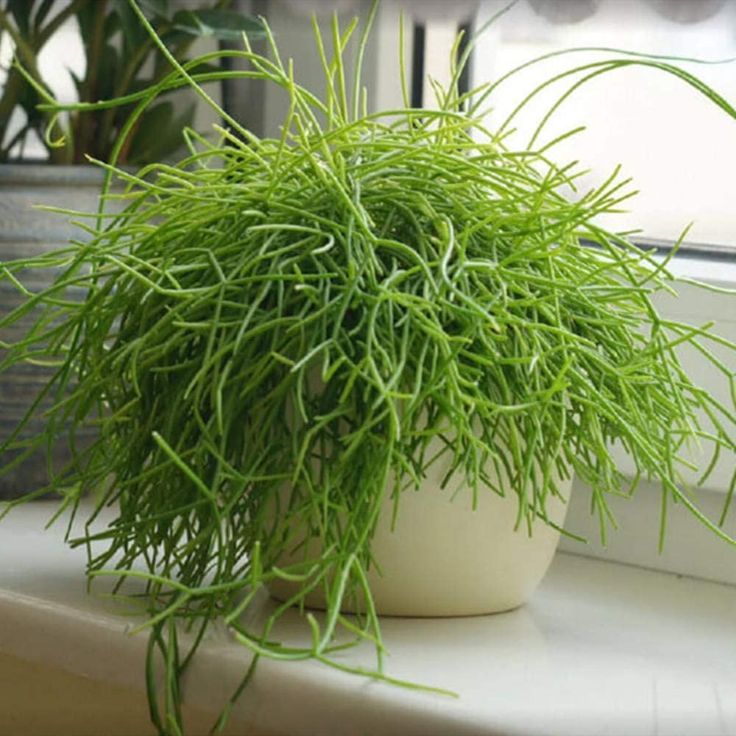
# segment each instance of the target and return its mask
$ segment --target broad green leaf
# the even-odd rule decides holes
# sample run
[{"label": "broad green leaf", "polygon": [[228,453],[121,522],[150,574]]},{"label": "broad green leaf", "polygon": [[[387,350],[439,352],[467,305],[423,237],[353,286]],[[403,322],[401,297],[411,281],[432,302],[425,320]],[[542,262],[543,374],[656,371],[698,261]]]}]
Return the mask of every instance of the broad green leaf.
[{"label": "broad green leaf", "polygon": [[174,112],[174,104],[170,101],[164,101],[151,108],[141,117],[136,131],[132,139],[128,154],[128,163],[140,165],[158,160],[163,156],[162,151],[175,151],[182,144],[181,128],[178,124]]},{"label": "broad green leaf", "polygon": [[120,75],[120,58],[117,50],[112,44],[106,44],[103,49],[99,61],[99,67],[97,77],[97,92],[96,96],[102,99],[112,99],[115,95],[115,87]]},{"label": "broad green leaf", "polygon": [[95,10],[94,3],[85,3],[76,14],[76,17],[80,31],[81,38],[85,49],[89,48],[94,27],[94,22]]},{"label": "broad green leaf", "polygon": [[55,0],[42,0],[35,12],[33,19],[33,25],[37,28],[44,23],[48,14],[55,2]]},{"label": "broad green leaf", "polygon": [[68,72],[75,86],[76,91],[78,97],[81,96],[81,92],[83,87],[84,82],[84,78],[77,75],[72,69],[68,69]]},{"label": "broad green leaf", "polygon": [[42,113],[38,111],[37,106],[41,101],[40,97],[36,91],[30,84],[23,82],[18,92],[16,100],[17,104],[25,113],[30,124],[34,126],[40,126],[44,118]]},{"label": "broad green leaf", "polygon": [[148,34],[131,8],[127,0],[115,0],[114,5],[116,14],[118,15],[123,36],[125,55],[131,54],[142,44],[148,42]]},{"label": "broad green leaf", "polygon": [[138,4],[141,9],[149,16],[164,18],[168,19],[170,16],[170,12],[168,0],[139,0]]},{"label": "broad green leaf", "polygon": [[263,27],[258,21],[251,17],[236,12],[217,9],[202,9],[191,11],[180,11],[174,15],[174,24],[176,28],[196,36],[209,36],[221,40],[239,40],[244,32],[250,37],[259,37],[263,35]]},{"label": "broad green leaf", "polygon": [[35,4],[34,0],[7,0],[7,12],[12,15],[21,34],[27,39],[30,35],[30,18]]},{"label": "broad green leaf", "polygon": [[194,119],[194,115],[196,107],[196,102],[192,102],[179,113],[168,127],[168,134],[164,136],[160,136],[157,144],[151,154],[151,160],[155,161],[164,160],[170,157],[185,146],[182,131],[186,127],[191,127]]},{"label": "broad green leaf", "polygon": [[121,30],[121,24],[119,16],[115,11],[111,13],[109,13],[105,21],[104,32],[104,36],[106,40],[111,40],[116,33]]}]

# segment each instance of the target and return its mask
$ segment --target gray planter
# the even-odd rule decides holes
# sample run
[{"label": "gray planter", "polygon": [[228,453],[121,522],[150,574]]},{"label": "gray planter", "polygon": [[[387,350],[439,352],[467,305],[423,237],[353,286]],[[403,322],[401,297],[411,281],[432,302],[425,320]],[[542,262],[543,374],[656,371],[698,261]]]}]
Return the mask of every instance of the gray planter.
[{"label": "gray planter", "polygon": [[[45,204],[81,211],[96,211],[103,175],[100,170],[87,166],[0,165],[0,263],[51,250],[67,243],[71,238],[82,239],[85,234],[64,216],[32,209],[32,205]],[[40,390],[48,381],[51,370],[30,365],[16,367],[0,374],[0,442],[7,438]],[[48,482],[46,457],[43,452],[38,452],[8,474],[0,476],[0,499],[15,498]],[[5,315],[23,301],[16,288],[0,275],[0,314]],[[9,342],[19,338],[33,319],[32,314],[9,329],[0,329],[0,339]],[[47,272],[43,274],[29,274],[24,284],[33,291],[47,286],[52,276]],[[57,448],[52,459],[54,467],[60,468],[70,458],[67,448]],[[34,436],[43,424],[43,418],[38,416],[22,437]],[[12,458],[14,453],[0,454],[0,469]],[[0,362],[6,351],[0,348]]]}]

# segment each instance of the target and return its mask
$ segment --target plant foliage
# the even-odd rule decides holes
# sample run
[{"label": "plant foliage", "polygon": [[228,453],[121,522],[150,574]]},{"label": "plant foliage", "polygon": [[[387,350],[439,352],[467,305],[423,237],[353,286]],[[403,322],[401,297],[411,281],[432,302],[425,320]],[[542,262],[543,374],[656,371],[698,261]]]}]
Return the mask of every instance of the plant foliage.
[{"label": "plant foliage", "polygon": [[[52,163],[84,163],[86,154],[106,161],[132,108],[120,106],[81,113],[75,111],[62,127],[67,146],[58,147],[43,133],[54,113],[37,109],[48,93],[38,62],[39,54],[66,23],[76,20],[85,57],[85,70],[80,78],[71,72],[79,99],[86,102],[116,98],[150,87],[168,73],[168,64],[126,0],[70,0],[61,7],[48,0],[0,0],[0,41],[6,36],[14,48],[16,62],[9,68],[0,96],[0,163],[23,156],[25,142],[31,134],[45,142]],[[139,4],[160,39],[177,59],[184,59],[195,38],[206,36],[228,41],[239,40],[244,32],[253,37],[262,35],[261,25],[255,20],[226,9],[227,0],[212,0],[193,10],[176,9],[177,3],[169,0],[147,0]],[[160,100],[147,110],[127,139],[117,161],[133,165],[164,158],[182,150],[181,129],[192,124],[194,108],[191,104],[176,112],[171,100]],[[11,128],[11,114],[22,110],[23,123]]]},{"label": "plant foliage", "polygon": [[[667,265],[597,224],[599,214],[617,210],[628,193],[616,174],[592,191],[576,192],[577,168],[555,163],[550,144],[520,150],[486,126],[479,107],[496,86],[458,94],[459,63],[449,89],[437,89],[438,109],[368,113],[357,67],[349,80],[342,58],[356,25],[341,29],[335,19],[330,29],[332,51],[315,23],[315,35],[325,72],[324,97],[301,87],[270,36],[268,58],[251,50],[220,52],[251,63],[242,74],[283,88],[291,103],[279,138],[257,138],[227,115],[216,145],[185,129],[190,154],[175,166],[152,164],[132,175],[110,163],[99,163],[125,186],[123,213],[99,216],[86,226],[92,239],[36,259],[4,264],[3,275],[18,285],[27,269],[61,268],[53,285],[0,321],[9,326],[32,306],[43,306],[45,315],[7,353],[0,368],[26,361],[51,362],[57,370],[45,393],[56,398],[44,432],[28,449],[71,441],[88,422],[99,426],[99,438],[47,487],[28,495],[63,492],[63,506],[78,508],[87,490],[116,515],[109,527],[69,541],[90,547],[89,572],[145,580],[151,617],[150,667],[160,651],[166,666],[164,711],[158,710],[154,676],[149,677],[153,718],[162,733],[180,733],[178,683],[190,660],[177,638],[175,622],[188,625],[198,637],[217,619],[254,655],[287,661],[311,658],[345,669],[334,653],[339,628],[376,645],[380,662],[370,676],[383,678],[379,625],[366,580],[372,533],[383,502],[418,488],[438,444],[452,461],[452,477],[478,494],[511,494],[521,525],[546,516],[547,501],[558,493],[555,478],[575,473],[589,484],[602,531],[613,522],[607,499],[626,491],[611,446],[621,444],[642,476],[661,483],[663,500],[682,504],[721,537],[729,538],[700,512],[681,479],[681,451],[690,442],[709,442],[717,453],[734,453],[733,408],[720,404],[683,371],[677,347],[690,344],[734,385],[734,371],[712,353],[711,345],[736,349],[708,328],[665,319],[651,303],[655,293],[678,286]],[[168,90],[187,83],[208,100],[199,83],[236,73],[210,71],[215,55],[181,66],[168,54],[174,69],[156,86],[123,100],[133,106],[117,150]],[[312,644],[296,648],[279,641],[274,626],[285,610],[321,588],[328,605],[323,620],[308,614]],[[250,628],[245,616],[261,587],[281,578],[297,583],[292,599],[274,609],[263,628]],[[593,68],[609,71],[639,63],[676,75],[733,116],[729,104],[682,69],[662,60],[617,54]],[[367,602],[361,616],[343,616],[344,602],[361,594]],[[294,550],[304,529],[322,545]],[[497,488],[492,468],[503,468],[512,487]],[[584,65],[570,72],[573,84],[592,70]],[[367,25],[358,42],[359,62],[367,45]],[[84,301],[67,298],[71,289],[84,289]],[[106,109],[102,103],[74,109]]]}]

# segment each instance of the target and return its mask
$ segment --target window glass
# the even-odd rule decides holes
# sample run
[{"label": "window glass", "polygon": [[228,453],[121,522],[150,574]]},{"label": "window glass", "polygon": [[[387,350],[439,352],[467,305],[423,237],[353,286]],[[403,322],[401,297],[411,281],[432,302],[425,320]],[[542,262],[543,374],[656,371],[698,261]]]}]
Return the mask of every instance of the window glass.
[{"label": "window glass", "polygon": [[[690,220],[694,221],[688,241],[736,245],[736,208],[734,204],[733,173],[736,169],[736,119],[731,119],[682,81],[652,69],[627,67],[590,81],[565,101],[541,136],[544,142],[582,124],[588,129],[556,147],[555,159],[561,163],[576,160],[591,171],[581,179],[583,187],[600,184],[619,163],[624,176],[631,176],[639,194],[625,205],[630,212],[605,223],[618,230],[640,228],[645,236],[675,240]],[[649,53],[717,60],[736,57],[736,3],[719,0],[521,0],[483,35],[476,49],[473,65],[473,84],[497,79],[507,71],[536,56],[571,47],[600,46]],[[576,65],[611,56],[602,52],[579,52],[537,64],[501,85],[489,101],[493,109],[486,121],[491,128],[497,128],[512,109],[534,87],[555,74]],[[518,131],[509,142],[515,147],[524,147],[541,116],[570,85],[570,77],[541,96],[513,121]],[[721,64],[684,64],[685,68],[709,83],[736,107],[736,62]],[[477,27],[506,5],[504,0],[480,0]]]}]

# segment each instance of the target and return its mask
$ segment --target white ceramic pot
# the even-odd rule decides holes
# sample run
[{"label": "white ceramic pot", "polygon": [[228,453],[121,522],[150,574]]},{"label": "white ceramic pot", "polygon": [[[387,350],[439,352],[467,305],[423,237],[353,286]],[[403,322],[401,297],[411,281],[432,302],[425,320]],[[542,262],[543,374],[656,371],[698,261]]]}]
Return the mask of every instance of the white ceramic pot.
[{"label": "white ceramic pot", "polygon": [[[548,569],[559,541],[559,533],[540,520],[535,522],[530,537],[525,524],[515,531],[518,504],[516,493],[510,488],[505,498],[488,489],[480,492],[476,509],[472,509],[472,492],[452,482],[443,490],[440,484],[448,469],[449,457],[433,464],[418,491],[407,490],[401,496],[395,528],[391,529],[392,502],[387,498],[370,548],[381,569],[381,576],[373,567],[367,575],[378,614],[404,616],[464,616],[501,612],[516,608],[528,600]],[[549,498],[547,510],[550,521],[562,526],[568,505],[562,500]],[[295,592],[294,583],[279,582],[270,588],[272,595],[283,601]],[[324,608],[324,598],[318,591],[306,597],[307,606]],[[572,479],[557,480],[562,495],[568,499]],[[310,556],[318,550],[310,546]]]}]

